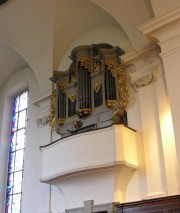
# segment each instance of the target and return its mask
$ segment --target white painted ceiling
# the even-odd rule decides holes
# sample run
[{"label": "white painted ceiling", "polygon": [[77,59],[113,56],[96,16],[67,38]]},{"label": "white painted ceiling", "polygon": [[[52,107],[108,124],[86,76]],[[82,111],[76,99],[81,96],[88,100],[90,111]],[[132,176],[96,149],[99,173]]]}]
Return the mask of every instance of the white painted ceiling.
[{"label": "white painted ceiling", "polygon": [[136,27],[154,17],[153,8],[155,4],[156,14],[159,6],[164,0],[88,0],[12,0],[5,5],[0,7],[0,89],[10,75],[17,70],[27,65],[31,67],[35,75],[39,81],[41,79],[42,86],[51,75],[52,70],[57,68],[59,62],[66,51],[71,45],[82,34],[94,27],[106,24],[118,26],[128,38],[133,48],[142,44],[146,41]]}]

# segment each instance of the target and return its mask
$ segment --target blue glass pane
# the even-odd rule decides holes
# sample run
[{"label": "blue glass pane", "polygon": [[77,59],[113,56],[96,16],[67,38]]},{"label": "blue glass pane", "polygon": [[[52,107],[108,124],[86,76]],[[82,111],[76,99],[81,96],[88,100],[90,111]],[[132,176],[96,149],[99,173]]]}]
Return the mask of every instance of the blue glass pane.
[{"label": "blue glass pane", "polygon": [[14,171],[18,171],[23,169],[23,161],[24,153],[24,149],[18,151],[16,151],[15,166],[15,167]]},{"label": "blue glass pane", "polygon": [[13,184],[13,173],[12,173],[8,175],[7,188],[6,193],[9,197],[10,194],[12,194]]},{"label": "blue glass pane", "polygon": [[19,113],[18,125],[18,129],[20,129],[26,126],[26,110],[24,110]]},{"label": "blue glass pane", "polygon": [[16,132],[12,132],[11,137],[10,151],[11,152],[15,151],[16,147],[16,134],[17,136]]},{"label": "blue glass pane", "polygon": [[12,196],[8,196],[6,199],[6,206],[5,213],[12,213],[11,208],[12,200]]},{"label": "blue glass pane", "polygon": [[21,194],[15,194],[17,195],[13,195],[12,206],[12,213],[20,213],[21,201]]},{"label": "blue glass pane", "polygon": [[19,111],[19,96],[15,97],[17,98],[14,98],[13,112],[14,115],[15,113],[15,112]]},{"label": "blue glass pane", "polygon": [[8,213],[20,213],[21,211],[21,207],[22,185],[23,172],[24,156],[24,152],[26,137],[26,117],[28,101],[28,92],[25,92],[14,98],[13,109],[12,127],[11,132],[10,149],[8,169],[7,187],[6,190],[6,205],[5,212]]},{"label": "blue glass pane", "polygon": [[13,115],[12,122],[12,132],[16,131],[17,129],[18,113],[16,113]]},{"label": "blue glass pane", "polygon": [[25,129],[22,129],[18,131],[17,134],[17,135],[16,150],[23,149],[25,145],[25,138],[26,140],[25,133]]},{"label": "blue glass pane", "polygon": [[28,100],[28,92],[25,92],[21,94],[20,97],[20,102],[19,111],[24,109],[27,108]]},{"label": "blue glass pane", "polygon": [[20,193],[22,188],[22,171],[18,172],[15,172],[14,175],[14,181],[13,194]]},{"label": "blue glass pane", "polygon": [[13,172],[14,170],[14,163],[15,157],[15,153],[13,152],[14,153],[10,153],[9,159],[8,172],[9,173]]}]

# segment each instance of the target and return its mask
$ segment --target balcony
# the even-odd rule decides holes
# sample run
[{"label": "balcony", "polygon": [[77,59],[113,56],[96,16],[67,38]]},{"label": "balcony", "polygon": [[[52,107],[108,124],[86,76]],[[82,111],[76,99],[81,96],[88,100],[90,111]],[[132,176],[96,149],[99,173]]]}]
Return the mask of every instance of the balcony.
[{"label": "balcony", "polygon": [[[67,205],[68,208],[73,208],[81,205],[84,200],[91,199],[97,203],[114,202],[121,202],[125,200],[126,187],[128,183],[129,178],[138,167],[137,153],[136,149],[136,132],[133,130],[122,125],[112,125],[114,126],[79,134],[69,137],[63,139],[44,147],[41,147],[42,155],[42,172],[41,181],[46,183],[53,184],[60,188],[67,200],[71,200]],[[74,193],[78,193],[78,196],[71,197]]]}]

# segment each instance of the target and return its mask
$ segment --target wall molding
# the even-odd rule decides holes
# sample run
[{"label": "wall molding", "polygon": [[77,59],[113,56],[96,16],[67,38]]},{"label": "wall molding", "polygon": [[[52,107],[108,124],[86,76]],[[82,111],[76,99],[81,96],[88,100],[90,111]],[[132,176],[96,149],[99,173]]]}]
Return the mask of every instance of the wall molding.
[{"label": "wall molding", "polygon": [[37,125],[38,127],[42,127],[48,125],[50,121],[50,99],[52,92],[52,90],[50,89],[47,90],[38,94],[33,97],[32,97],[31,101],[33,105],[37,106],[39,108],[38,112],[35,117],[36,119]]},{"label": "wall molding", "polygon": [[33,104],[37,106],[39,106],[41,102],[46,100],[46,99],[50,98],[52,91],[53,90],[49,89],[47,90],[42,92],[32,97],[31,101],[32,103]]},{"label": "wall molding", "polygon": [[146,55],[149,54],[150,51],[156,51],[157,53],[157,49],[159,52],[159,50],[156,45],[151,42],[149,42],[145,43],[145,44],[138,47],[130,51],[129,51],[121,56],[120,55],[121,62],[126,64],[127,63],[133,60]]},{"label": "wall molding", "polygon": [[155,18],[154,18],[139,26],[138,27],[139,30],[145,35],[149,34],[159,29],[160,28],[161,28],[170,24],[178,20],[180,20],[180,8],[177,8],[177,9],[163,15],[159,17]]}]

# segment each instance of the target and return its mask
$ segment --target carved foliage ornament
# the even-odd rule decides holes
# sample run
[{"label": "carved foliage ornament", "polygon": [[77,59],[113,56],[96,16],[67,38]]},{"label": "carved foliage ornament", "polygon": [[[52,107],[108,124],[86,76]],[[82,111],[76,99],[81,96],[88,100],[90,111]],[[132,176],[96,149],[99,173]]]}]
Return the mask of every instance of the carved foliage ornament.
[{"label": "carved foliage ornament", "polygon": [[74,82],[74,84],[77,80],[76,75],[71,75],[71,82]]},{"label": "carved foliage ornament", "polygon": [[69,99],[73,104],[76,100],[76,93],[72,93],[74,94],[70,94],[68,97]]},{"label": "carved foliage ornament", "polygon": [[95,84],[94,87],[94,92],[99,93],[100,90],[102,86],[102,82],[99,82]]},{"label": "carved foliage ornament", "polygon": [[94,62],[94,71],[100,71],[101,69],[101,63],[99,61],[95,61],[97,62]]},{"label": "carved foliage ornament", "polygon": [[127,106],[129,97],[127,85],[126,80],[126,72],[124,66],[122,64],[118,63],[117,66],[118,74],[117,72],[118,76],[118,85],[120,97],[120,107],[125,110]]},{"label": "carved foliage ornament", "polygon": [[90,68],[90,59],[86,57],[84,57],[80,59],[81,66],[83,66],[88,69]]},{"label": "carved foliage ornament", "polygon": [[59,88],[63,90],[63,93],[66,93],[66,89],[67,87],[66,83],[59,83]]},{"label": "carved foliage ornament", "polygon": [[137,91],[137,88],[143,87],[148,85],[152,82],[157,80],[157,76],[159,71],[158,66],[156,66],[148,70],[143,71],[138,73],[134,73],[130,74],[131,78],[131,83]]},{"label": "carved foliage ornament", "polygon": [[108,107],[110,108],[114,108],[116,105],[116,100],[107,100],[106,102]]},{"label": "carved foliage ornament", "polygon": [[106,64],[108,67],[108,71],[109,69],[111,73],[114,78],[115,76],[114,64],[113,61],[107,61]]},{"label": "carved foliage ornament", "polygon": [[55,114],[56,106],[55,108],[56,100],[56,91],[54,88],[52,91],[50,102],[50,116],[49,121],[50,119],[50,125],[49,123],[51,130],[54,130],[55,128],[56,119],[55,118]]}]

